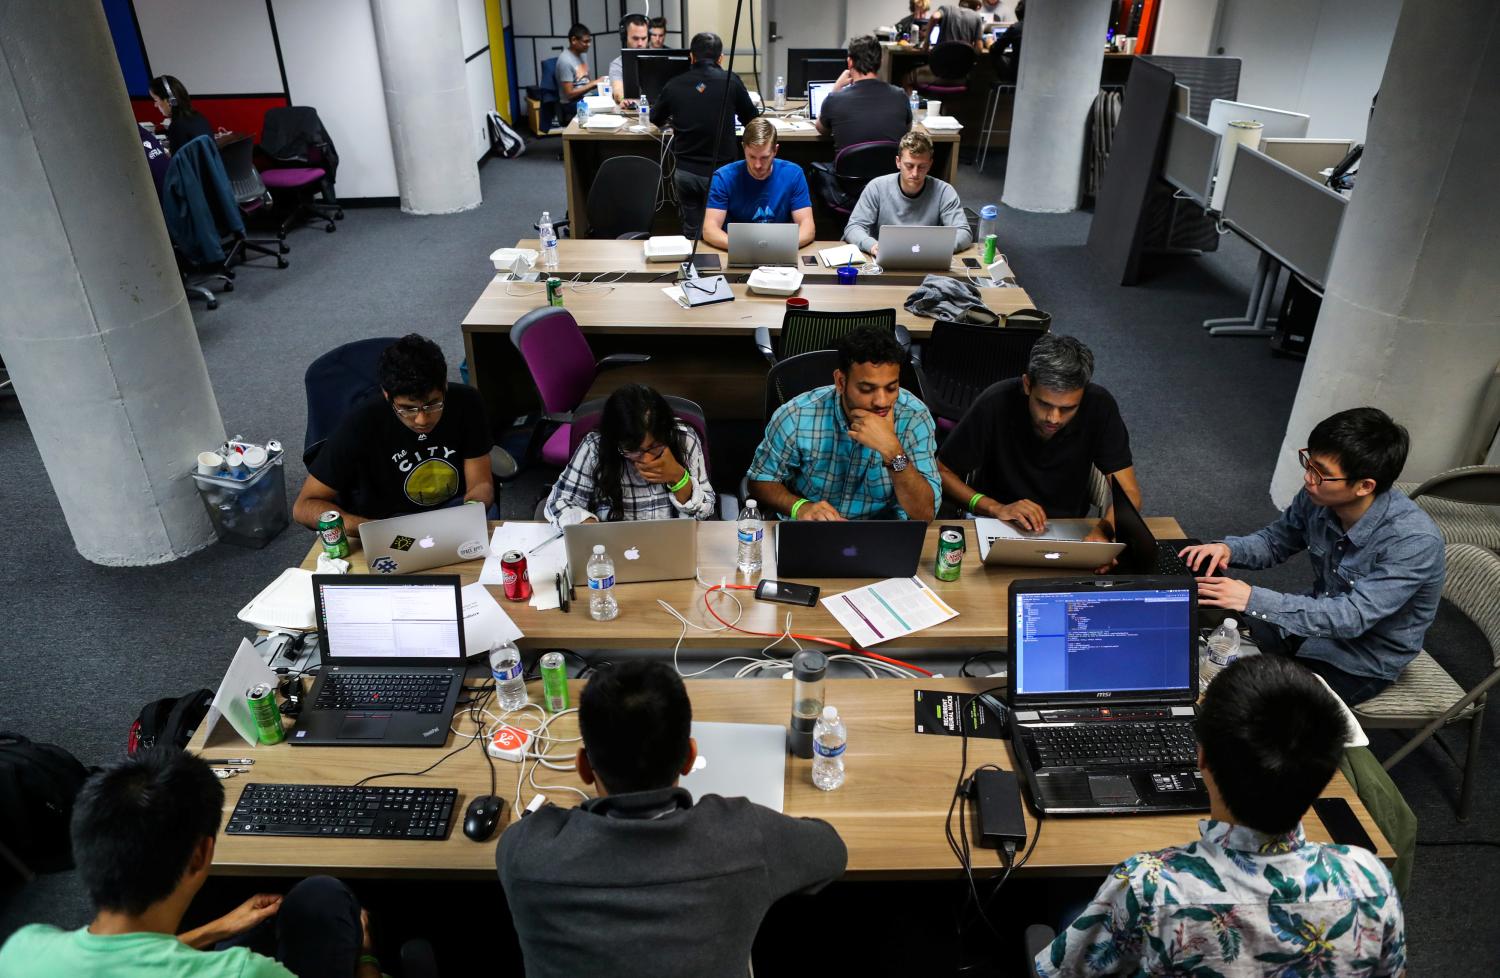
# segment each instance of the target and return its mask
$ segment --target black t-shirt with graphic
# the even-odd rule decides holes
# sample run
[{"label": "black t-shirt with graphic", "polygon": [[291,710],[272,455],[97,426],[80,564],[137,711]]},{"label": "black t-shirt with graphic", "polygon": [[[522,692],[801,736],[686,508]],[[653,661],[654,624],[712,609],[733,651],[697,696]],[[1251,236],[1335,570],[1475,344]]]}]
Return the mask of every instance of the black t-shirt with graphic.
[{"label": "black t-shirt with graphic", "polygon": [[463,460],[487,455],[494,445],[480,395],[470,387],[450,383],[443,398],[445,406],[437,426],[425,435],[410,430],[396,415],[384,397],[359,405],[344,419],[309,467],[309,473],[338,492],[338,504],[348,512],[373,520],[438,508],[467,495]]}]

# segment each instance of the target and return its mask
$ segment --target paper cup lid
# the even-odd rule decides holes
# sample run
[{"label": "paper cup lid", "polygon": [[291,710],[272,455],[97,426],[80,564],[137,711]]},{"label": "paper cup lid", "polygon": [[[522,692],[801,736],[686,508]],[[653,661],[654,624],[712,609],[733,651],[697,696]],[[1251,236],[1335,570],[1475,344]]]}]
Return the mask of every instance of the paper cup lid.
[{"label": "paper cup lid", "polygon": [[257,446],[253,446],[243,451],[243,459],[245,464],[252,468],[258,468],[263,466],[268,461],[268,454],[265,449]]}]

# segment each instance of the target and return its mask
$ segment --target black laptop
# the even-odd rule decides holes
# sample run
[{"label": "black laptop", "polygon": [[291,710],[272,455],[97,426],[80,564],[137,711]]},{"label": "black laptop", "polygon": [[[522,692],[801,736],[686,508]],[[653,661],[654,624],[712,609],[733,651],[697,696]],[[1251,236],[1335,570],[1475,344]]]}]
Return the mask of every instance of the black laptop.
[{"label": "black laptop", "polygon": [[288,740],[294,745],[443,746],[466,668],[460,578],[456,575],[316,575],[312,575],[317,621],[322,634],[322,667]]},{"label": "black laptop", "polygon": [[1023,579],[1012,582],[1009,592],[1009,707],[1013,750],[1033,809],[1042,814],[1149,813],[1206,811],[1210,803],[1197,767],[1193,726],[1198,688],[1195,588],[1181,578],[1104,576],[1075,579]]},{"label": "black laptop", "polygon": [[926,521],[906,520],[872,520],[868,521],[784,521],[776,525],[776,574],[782,579],[805,578],[889,578],[914,576],[920,562],[927,526]]},{"label": "black laptop", "polygon": [[1119,557],[1118,571],[1123,574],[1193,577],[1192,572],[1178,555],[1183,548],[1201,543],[1198,539],[1187,538],[1168,540],[1157,540],[1127,494],[1116,479],[1111,476],[1110,480],[1113,504],[1116,541],[1125,544],[1125,550]]}]

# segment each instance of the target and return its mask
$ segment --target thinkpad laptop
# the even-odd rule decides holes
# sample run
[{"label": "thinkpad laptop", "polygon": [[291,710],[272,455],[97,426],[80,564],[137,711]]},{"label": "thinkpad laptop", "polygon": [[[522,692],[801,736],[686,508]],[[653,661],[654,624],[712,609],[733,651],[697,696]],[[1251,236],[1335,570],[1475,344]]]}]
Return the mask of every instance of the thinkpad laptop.
[{"label": "thinkpad laptop", "polygon": [[317,575],[312,575],[317,623],[322,632],[322,667],[288,740],[292,745],[345,746],[443,746],[466,668],[460,577],[456,575],[421,575],[389,578],[369,575]]},{"label": "thinkpad laptop", "polygon": [[619,584],[651,581],[693,579],[696,572],[697,521],[690,519],[669,519],[577,524],[565,527],[564,534],[571,579],[581,583],[587,580],[586,567],[595,545],[603,545],[614,564],[615,582]]},{"label": "thinkpad laptop", "polygon": [[484,506],[465,504],[418,513],[362,523],[357,530],[370,572],[381,574],[407,574],[464,561],[483,558],[488,555],[488,528]]},{"label": "thinkpad laptop", "polygon": [[692,772],[681,778],[679,784],[691,793],[695,802],[709,793],[726,797],[741,797],[779,812],[783,809],[786,760],[786,728],[780,725],[700,722],[694,721],[690,727],[697,746],[697,758]]},{"label": "thinkpad laptop", "polygon": [[817,522],[784,521],[776,525],[776,571],[780,579],[818,578],[878,578],[909,577],[916,573],[925,540],[927,522],[913,520],[865,520]]},{"label": "thinkpad laptop", "polygon": [[1108,564],[1124,550],[1124,544],[1084,540],[1093,521],[1051,522],[1043,532],[1021,530],[1004,521],[983,517],[975,519],[975,529],[982,562],[988,566],[1013,567],[1017,566],[1091,570]]},{"label": "thinkpad laptop", "polygon": [[1015,581],[1008,597],[1010,636],[1008,653],[1010,722],[1016,761],[1034,810],[1043,814],[1119,814],[1206,811],[1210,803],[1197,767],[1193,726],[1198,688],[1195,591],[1187,581],[1159,577],[1096,577]]},{"label": "thinkpad laptop", "polygon": [[938,271],[945,272],[951,269],[959,229],[952,227],[882,225],[878,236],[879,246],[878,261],[884,270]]},{"label": "thinkpad laptop", "polygon": [[794,223],[732,223],[727,226],[728,246],[728,265],[732,267],[769,265],[776,266],[796,266],[799,237],[799,226]]},{"label": "thinkpad laptop", "polygon": [[1127,494],[1115,478],[1110,477],[1116,537],[1126,547],[1117,568],[1120,574],[1148,574],[1162,576],[1193,577],[1192,572],[1178,555],[1183,548],[1201,543],[1198,539],[1157,540]]}]

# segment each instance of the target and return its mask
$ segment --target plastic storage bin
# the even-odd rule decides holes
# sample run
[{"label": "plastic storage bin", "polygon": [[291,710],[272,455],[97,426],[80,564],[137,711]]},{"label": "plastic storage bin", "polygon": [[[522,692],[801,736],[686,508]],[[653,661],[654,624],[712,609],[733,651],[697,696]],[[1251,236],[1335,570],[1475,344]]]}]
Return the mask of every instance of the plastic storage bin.
[{"label": "plastic storage bin", "polygon": [[243,547],[255,549],[263,548],[290,523],[282,451],[269,456],[267,463],[244,479],[237,479],[224,475],[210,476],[194,473],[193,477],[220,541]]}]

